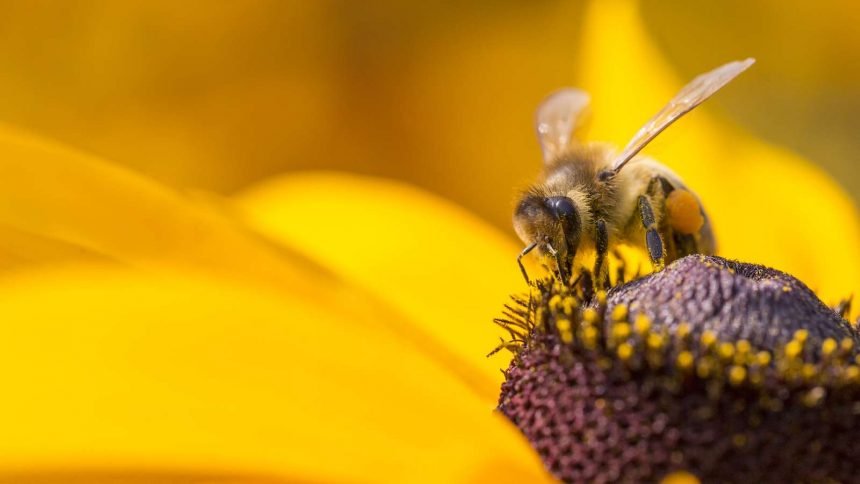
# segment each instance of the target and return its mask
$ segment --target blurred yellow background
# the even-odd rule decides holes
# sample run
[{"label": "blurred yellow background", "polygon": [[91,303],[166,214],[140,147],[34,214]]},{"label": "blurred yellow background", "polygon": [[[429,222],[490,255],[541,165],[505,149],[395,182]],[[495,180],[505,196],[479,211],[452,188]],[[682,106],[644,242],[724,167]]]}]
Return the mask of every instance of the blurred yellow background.
[{"label": "blurred yellow background", "polygon": [[[175,187],[210,190],[228,195],[272,174],[305,169],[338,169],[405,180],[454,200],[510,234],[511,205],[519,188],[532,179],[539,168],[539,152],[532,126],[532,111],[543,96],[559,86],[571,84],[590,67],[580,62],[583,3],[545,0],[536,2],[250,1],[235,2],[154,1],[0,2],[0,120],[59,140],[134,169]],[[753,56],[759,59],[753,70],[708,103],[708,108],[766,140],[792,149],[822,165],[857,201],[860,197],[859,137],[853,135],[860,118],[860,10],[849,1],[802,3],[725,1],[702,6],[688,2],[646,0],[639,7],[645,25],[682,80],[732,59]],[[664,134],[669,143],[684,130]]]}]

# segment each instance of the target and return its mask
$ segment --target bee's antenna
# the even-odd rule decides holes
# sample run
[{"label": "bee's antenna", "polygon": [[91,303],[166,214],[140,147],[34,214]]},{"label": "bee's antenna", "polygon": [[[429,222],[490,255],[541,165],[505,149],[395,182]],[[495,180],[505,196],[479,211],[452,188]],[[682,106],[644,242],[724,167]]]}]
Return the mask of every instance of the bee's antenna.
[{"label": "bee's antenna", "polygon": [[524,256],[531,252],[537,246],[537,242],[534,242],[526,247],[519,255],[517,258],[517,262],[527,284],[527,285],[531,285],[531,282],[529,278],[526,270],[521,260]]}]

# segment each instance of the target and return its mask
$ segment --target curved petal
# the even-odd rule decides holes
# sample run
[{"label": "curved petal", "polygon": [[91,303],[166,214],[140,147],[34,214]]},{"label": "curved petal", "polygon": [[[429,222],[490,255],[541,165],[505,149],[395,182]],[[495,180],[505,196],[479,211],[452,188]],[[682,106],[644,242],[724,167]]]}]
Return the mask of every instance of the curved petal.
[{"label": "curved petal", "polygon": [[501,416],[494,414],[457,379],[392,334],[369,324],[343,324],[345,320],[366,318],[364,313],[307,303],[299,296],[216,282],[212,279],[166,272],[158,275],[81,268],[4,278],[0,294],[0,374],[5,396],[0,402],[0,480],[45,475],[74,480],[108,475],[177,477],[183,475],[262,476],[276,480],[327,482],[467,482],[480,478],[493,482],[531,482],[546,479],[540,465],[527,443]]},{"label": "curved petal", "polygon": [[43,266],[54,266],[64,264],[86,262],[98,262],[108,264],[116,262],[110,257],[91,251],[79,246],[36,234],[30,233],[0,224],[0,273],[23,270]]},{"label": "curved petal", "polygon": [[[775,267],[795,275],[817,290],[826,301],[834,301],[860,289],[860,218],[850,200],[834,182],[807,160],[757,140],[713,116],[707,104],[684,118],[657,139],[646,151],[676,170],[701,197],[712,218],[721,255]],[[662,107],[687,80],[678,78],[645,31],[636,0],[614,0],[605,2],[591,2],[586,17],[581,57],[583,69],[579,85],[592,93],[594,115],[591,138],[624,144],[650,116]],[[756,75],[755,66],[735,82],[741,84],[744,76]],[[703,71],[714,66],[702,66]]]},{"label": "curved petal", "polygon": [[0,180],[0,229],[9,226],[7,232],[16,237],[4,237],[0,245],[0,261],[8,261],[7,266],[32,266],[84,259],[90,254],[136,267],[159,270],[166,267],[192,269],[255,284],[269,285],[324,305],[358,305],[377,312],[376,327],[396,332],[417,351],[430,355],[473,388],[485,394],[495,393],[498,388],[496,374],[489,378],[476,372],[473,366],[410,322],[344,282],[286,247],[269,243],[217,209],[212,200],[194,202],[152,182],[116,167],[40,140],[0,130],[0,169],[5,174]]},{"label": "curved petal", "polygon": [[[261,281],[275,282],[297,290],[305,285],[304,278],[310,277],[306,262],[282,249],[278,253],[209,206],[191,200],[133,173],[53,143],[0,126],[0,225],[16,237],[5,238],[0,247],[0,257],[34,261],[55,259],[57,250],[72,259],[75,253],[96,254],[128,264],[141,267],[168,265],[199,269]],[[32,238],[39,238],[46,243],[30,244]]]},{"label": "curved petal", "polygon": [[480,390],[488,403],[495,403],[502,378],[499,370],[508,363],[503,357],[485,358],[503,333],[491,323],[511,292],[525,287],[515,260],[519,249],[511,240],[457,206],[416,188],[397,182],[345,174],[317,172],[283,176],[251,189],[236,199],[238,210],[257,230],[301,251],[346,279],[364,287],[420,324],[421,328],[453,350],[465,361],[479,368],[493,383]]}]

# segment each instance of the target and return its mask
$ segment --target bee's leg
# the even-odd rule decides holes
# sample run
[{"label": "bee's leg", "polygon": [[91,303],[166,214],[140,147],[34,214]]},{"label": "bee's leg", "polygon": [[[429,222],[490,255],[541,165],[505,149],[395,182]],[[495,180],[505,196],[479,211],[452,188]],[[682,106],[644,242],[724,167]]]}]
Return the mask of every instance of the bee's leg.
[{"label": "bee's leg", "polygon": [[562,254],[558,251],[554,249],[551,245],[547,244],[547,250],[555,259],[557,266],[557,270],[559,278],[563,282],[568,280],[565,268],[565,264],[562,258]]},{"label": "bee's leg", "polygon": [[655,197],[659,195],[663,198],[667,197],[675,188],[666,178],[660,175],[654,175],[651,179],[647,188],[648,196]]},{"label": "bee's leg", "polygon": [[[691,234],[684,234],[672,229],[665,221],[660,228],[664,236],[664,247],[665,259],[670,262],[690,254],[700,253],[701,249],[695,236]],[[669,196],[676,188],[664,177],[656,174],[651,180],[648,186],[647,192],[652,201],[659,200],[658,205],[660,212],[665,214],[666,208],[666,201]],[[666,219],[665,215],[662,219]]]},{"label": "bee's leg", "polygon": [[642,224],[646,232],[646,244],[650,258],[655,270],[659,270],[663,268],[665,261],[665,257],[663,241],[658,229],[654,215],[651,203],[648,197],[644,195],[640,195],[638,201],[639,212]]},{"label": "bee's leg", "polygon": [[596,223],[595,238],[596,257],[593,276],[595,286],[601,286],[606,287],[609,285],[607,281],[608,275],[604,269],[605,261],[609,246],[608,241],[608,235],[604,219],[598,219]]},{"label": "bee's leg", "polygon": [[531,285],[531,282],[529,278],[526,270],[522,262],[522,258],[533,250],[537,245],[537,243],[533,243],[529,245],[518,255],[517,260],[520,269],[527,284],[527,285]]},{"label": "bee's leg", "polygon": [[676,231],[672,231],[675,249],[673,253],[675,254],[672,259],[674,260],[688,255],[700,253],[697,241],[693,235],[680,233]]},{"label": "bee's leg", "polygon": [[851,311],[853,295],[842,300],[833,310],[843,319],[847,319]]}]

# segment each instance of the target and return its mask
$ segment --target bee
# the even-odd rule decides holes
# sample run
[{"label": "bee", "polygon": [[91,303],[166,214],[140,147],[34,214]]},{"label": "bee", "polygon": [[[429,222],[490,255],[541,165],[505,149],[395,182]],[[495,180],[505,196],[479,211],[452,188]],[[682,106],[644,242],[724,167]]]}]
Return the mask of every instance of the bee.
[{"label": "bee", "polygon": [[653,139],[676,120],[696,107],[753,64],[755,59],[734,61],[698,76],[688,84],[638,131],[620,154],[605,143],[583,143],[571,137],[589,104],[589,94],[577,89],[566,88],[551,94],[538,106],[535,122],[544,162],[539,182],[525,192],[516,206],[513,217],[514,230],[526,245],[517,260],[526,282],[531,283],[521,259],[535,249],[555,262],[559,277],[567,282],[573,271],[577,254],[596,253],[593,274],[595,284],[607,285],[606,260],[610,245],[623,243],[646,248],[654,270],[660,270],[669,262],[690,254],[714,254],[716,244],[710,222],[698,197],[666,166],[638,153]]}]

